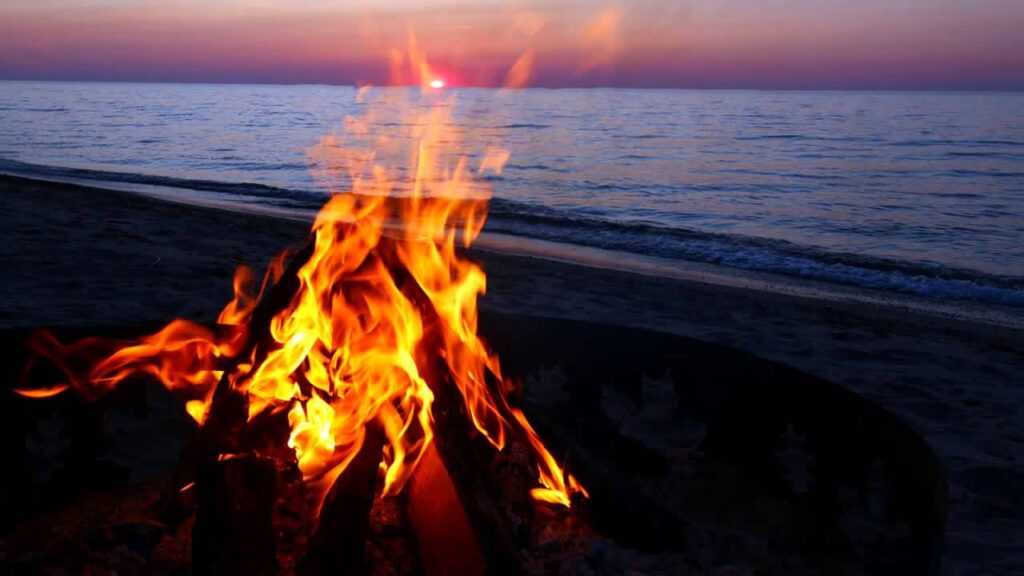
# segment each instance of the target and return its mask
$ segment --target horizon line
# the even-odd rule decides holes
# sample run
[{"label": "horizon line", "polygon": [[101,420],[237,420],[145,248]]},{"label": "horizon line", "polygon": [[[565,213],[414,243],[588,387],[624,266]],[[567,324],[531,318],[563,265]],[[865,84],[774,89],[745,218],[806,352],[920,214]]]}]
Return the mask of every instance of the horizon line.
[{"label": "horizon line", "polygon": [[[667,90],[690,91],[750,91],[811,92],[983,92],[1016,93],[1024,92],[1024,85],[1018,86],[847,86],[743,86],[733,85],[711,86],[676,86],[599,84],[580,86],[569,85],[555,86],[535,85],[513,88],[469,84],[445,86],[444,90],[550,90]],[[216,81],[205,80],[119,79],[45,78],[19,77],[0,77],[0,82],[27,82],[97,84],[139,84],[261,86],[304,86],[362,88],[417,88],[419,84],[379,84],[351,82],[277,82],[232,80]]]}]

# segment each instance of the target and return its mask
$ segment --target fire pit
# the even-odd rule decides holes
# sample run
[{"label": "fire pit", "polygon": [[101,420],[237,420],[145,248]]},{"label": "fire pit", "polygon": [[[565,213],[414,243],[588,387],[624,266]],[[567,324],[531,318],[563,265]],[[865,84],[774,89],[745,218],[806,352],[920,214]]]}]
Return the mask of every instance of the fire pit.
[{"label": "fire pit", "polygon": [[[353,470],[374,470],[361,485],[354,476],[334,490],[335,523],[312,531],[307,522],[315,507],[297,469],[260,455],[218,461],[213,510],[201,511],[197,487],[188,487],[202,436],[194,424],[177,468],[149,483],[129,484],[128,467],[102,463],[103,413],[132,414],[166,401],[151,387],[148,399],[139,394],[143,383],[128,385],[95,404],[70,396],[43,402],[12,396],[4,420],[15,472],[5,475],[5,569],[56,566],[78,573],[89,567],[158,572],[215,565],[223,571],[290,569],[315,573],[334,559],[308,552],[326,546],[362,562],[358,570],[374,574],[460,572],[471,569],[533,573],[576,572],[582,566],[612,574],[632,569],[704,574],[730,566],[775,573],[833,573],[841,568],[876,574],[929,574],[937,570],[945,510],[945,479],[934,454],[914,432],[877,406],[838,387],[786,367],[722,347],[655,332],[562,320],[483,314],[480,334],[502,354],[505,370],[524,386],[519,398],[556,454],[564,455],[590,493],[590,499],[570,510],[523,498],[534,478],[522,446],[498,454],[472,440],[451,468],[445,447],[424,456],[406,491],[395,497],[382,497],[377,467],[352,463]],[[37,423],[57,421],[73,443],[47,464],[59,470],[46,482],[37,481],[26,439],[38,436]],[[3,345],[14,352],[3,367],[10,383],[23,365],[25,331],[3,333]],[[138,328],[88,331],[119,339],[149,332]],[[204,513],[217,525],[215,536],[205,537],[197,527]],[[36,383],[45,387],[47,371],[37,366]],[[82,331],[60,330],[61,339],[74,340]],[[147,438],[157,449],[167,439]]]}]

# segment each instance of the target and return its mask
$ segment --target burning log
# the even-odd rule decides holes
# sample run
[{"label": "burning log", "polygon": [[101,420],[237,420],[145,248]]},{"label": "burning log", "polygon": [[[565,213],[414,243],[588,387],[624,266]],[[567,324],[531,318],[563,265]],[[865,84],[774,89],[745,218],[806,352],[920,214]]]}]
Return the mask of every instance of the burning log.
[{"label": "burning log", "polygon": [[231,377],[241,362],[252,357],[257,348],[265,349],[271,345],[270,325],[273,318],[287,307],[299,287],[298,272],[313,252],[315,244],[312,240],[292,258],[287,270],[252,311],[248,325],[243,333],[239,351],[224,368],[224,372],[215,389],[204,423],[201,444],[202,459],[214,458],[225,451],[238,450],[237,441],[241,438],[240,429],[248,418],[246,401],[240,392],[231,388]]},{"label": "burning log", "polygon": [[[482,451],[490,448],[475,428],[448,364],[432,351],[444,349],[443,322],[423,288],[404,269],[395,269],[393,273],[402,293],[412,301],[424,318],[424,336],[418,348],[426,359],[420,367],[434,395],[433,411],[435,432],[434,441],[426,450],[409,485],[408,514],[417,538],[424,572],[429,575],[457,574],[516,573],[522,564],[510,531],[498,510],[494,493],[484,474],[492,468],[478,456]],[[377,247],[387,260],[393,260],[398,246],[385,238]],[[483,384],[502,404],[498,408],[504,407],[503,396],[489,377]],[[507,412],[500,417],[512,418]]]},{"label": "burning log", "polygon": [[[197,572],[270,574],[276,571],[275,542],[272,518],[275,472],[272,462],[250,456],[234,457],[244,449],[240,444],[248,417],[246,396],[230,387],[230,376],[241,360],[251,356],[255,348],[268,345],[271,318],[286,306],[298,288],[297,272],[312,252],[311,242],[294,257],[287,271],[254,310],[240,352],[231,362],[214,391],[199,437],[195,485],[196,520],[193,532],[193,563]],[[250,554],[247,547],[257,545],[259,552]],[[246,569],[234,572],[236,565]]]},{"label": "burning log", "polygon": [[[480,547],[478,539],[455,486],[436,448],[431,447],[427,450],[409,486],[408,516],[415,532],[423,570],[426,575],[463,574],[467,576],[481,575],[487,573],[488,564]],[[499,572],[503,566],[496,562],[491,562],[492,572]]]},{"label": "burning log", "polygon": [[312,537],[306,554],[298,568],[299,574],[314,576],[321,574],[362,574],[367,572],[365,546],[369,531],[370,513],[376,494],[376,484],[385,438],[377,426],[369,426],[366,432],[362,447],[343,475],[337,478],[328,492],[321,509],[317,528]]}]

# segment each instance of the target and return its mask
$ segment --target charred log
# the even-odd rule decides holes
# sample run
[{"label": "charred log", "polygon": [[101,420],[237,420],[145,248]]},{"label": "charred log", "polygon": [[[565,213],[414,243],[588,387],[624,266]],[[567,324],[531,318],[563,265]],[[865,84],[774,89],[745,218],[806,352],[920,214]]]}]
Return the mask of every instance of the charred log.
[{"label": "charred log", "polygon": [[276,473],[273,461],[253,456],[241,456],[221,460],[207,469],[206,473],[196,485],[197,501],[201,501],[193,531],[193,570],[198,574],[230,574],[261,575],[274,574],[277,570],[273,517],[276,485]]},{"label": "charred log", "polygon": [[[457,490],[437,449],[433,445],[427,449],[408,487],[408,500],[407,513],[417,541],[422,569],[427,576],[450,574],[481,575],[488,572],[488,566],[475,531]],[[491,572],[501,572],[501,565],[493,565]]]},{"label": "charred log", "polygon": [[[241,351],[228,365],[215,391],[198,439],[195,485],[196,520],[193,535],[193,558],[196,571],[200,573],[235,573],[270,574],[276,569],[274,532],[272,524],[275,474],[273,463],[250,457],[222,458],[238,453],[247,419],[247,399],[243,394],[231,388],[230,376],[241,360],[251,357],[254,347],[265,344],[270,338],[270,323],[273,317],[288,304],[299,286],[298,271],[313,253],[313,241],[294,256],[285,274],[269,291],[253,312]],[[249,546],[258,552],[248,553]],[[247,568],[236,570],[237,565]],[[251,510],[238,509],[251,506]]]},{"label": "charred log", "polygon": [[369,573],[365,550],[370,527],[370,513],[376,493],[376,483],[385,439],[383,433],[374,426],[369,426],[366,432],[362,447],[343,474],[336,479],[325,498],[320,513],[318,526],[312,537],[306,554],[298,567],[298,573],[310,576],[325,574],[352,575]]},{"label": "charred log", "polygon": [[[417,307],[424,319],[424,334],[419,347],[418,365],[433,393],[434,441],[424,455],[411,482],[408,512],[420,547],[422,567],[427,574],[512,574],[521,572],[522,563],[510,531],[496,505],[496,491],[485,474],[492,467],[480,454],[493,454],[493,447],[477,432],[449,368],[439,352],[444,349],[443,325],[427,295],[411,276],[394,271],[396,283]],[[382,241],[378,247],[386,255],[393,245]]]}]

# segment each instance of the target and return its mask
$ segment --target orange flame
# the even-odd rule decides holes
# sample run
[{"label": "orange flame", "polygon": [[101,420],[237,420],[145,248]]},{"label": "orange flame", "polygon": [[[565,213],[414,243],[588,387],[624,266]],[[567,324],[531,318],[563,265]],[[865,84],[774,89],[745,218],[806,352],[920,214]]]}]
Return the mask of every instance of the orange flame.
[{"label": "orange flame", "polygon": [[582,41],[583,59],[579,71],[584,72],[611,64],[622,50],[623,42],[621,30],[622,9],[616,5],[604,7],[587,26]]},{"label": "orange flame", "polygon": [[[221,312],[216,330],[178,319],[156,333],[133,342],[114,342],[91,338],[65,346],[45,332],[33,338],[33,349],[57,363],[78,393],[95,399],[129,377],[148,374],[187,398],[186,411],[202,425],[214,391],[227,369],[227,384],[247,397],[250,422],[263,415],[286,414],[290,430],[287,441],[306,480],[329,483],[343,472],[362,447],[368,426],[379,427],[387,441],[382,463],[385,495],[401,490],[434,437],[432,407],[438,388],[456,386],[474,428],[500,451],[511,433],[531,449],[541,486],[531,492],[536,500],[569,506],[573,494],[587,495],[577,481],[561,469],[521,412],[509,406],[504,392],[512,387],[503,376],[498,359],[479,338],[477,300],[487,287],[483,269],[459,252],[474,242],[484,224],[490,188],[473,177],[482,172],[500,173],[509,155],[505,149],[489,148],[475,166],[463,149],[439,92],[423,90],[427,106],[405,109],[406,122],[391,123],[411,130],[412,150],[405,149],[406,165],[385,162],[403,150],[407,138],[394,139],[379,131],[373,116],[345,119],[344,139],[363,146],[338,146],[339,138],[328,135],[309,151],[317,176],[336,192],[320,211],[312,227],[312,251],[296,272],[297,288],[269,323],[269,341],[256,350],[243,344],[249,340],[253,313],[264,294],[284,273],[286,254],[272,262],[258,290],[250,291],[253,276],[248,268],[239,268],[234,279],[235,296]],[[413,41],[408,61],[421,83],[431,77],[429,65]],[[18,391],[29,397],[51,396],[67,387]]]},{"label": "orange flame", "polygon": [[41,398],[46,398],[58,395],[65,391],[70,387],[66,384],[60,384],[54,386],[42,388],[30,389],[13,389],[14,392],[25,397],[38,399]]},{"label": "orange flame", "polygon": [[535,56],[533,50],[525,52],[519,56],[507,74],[504,83],[504,88],[509,89],[515,89],[522,88],[528,85],[533,73],[534,62]]}]

